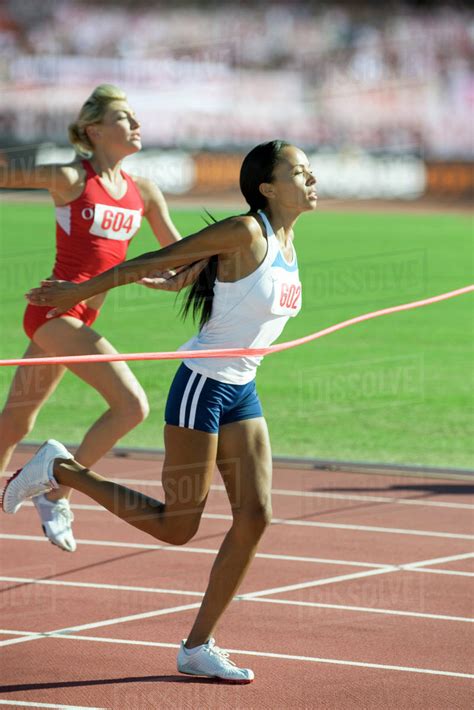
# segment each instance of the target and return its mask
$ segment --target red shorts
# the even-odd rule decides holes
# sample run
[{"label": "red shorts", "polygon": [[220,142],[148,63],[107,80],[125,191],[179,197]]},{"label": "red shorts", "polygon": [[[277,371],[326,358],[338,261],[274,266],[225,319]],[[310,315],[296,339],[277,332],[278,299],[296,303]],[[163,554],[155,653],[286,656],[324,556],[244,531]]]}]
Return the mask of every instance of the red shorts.
[{"label": "red shorts", "polygon": [[[23,322],[23,327],[27,336],[32,339],[37,329],[50,319],[46,318],[47,313],[52,310],[52,306],[37,306],[30,304],[26,306]],[[52,317],[54,318],[69,316],[77,319],[83,322],[86,326],[91,326],[99,315],[100,311],[95,309],[89,308],[85,303],[80,303],[59,316]]]}]

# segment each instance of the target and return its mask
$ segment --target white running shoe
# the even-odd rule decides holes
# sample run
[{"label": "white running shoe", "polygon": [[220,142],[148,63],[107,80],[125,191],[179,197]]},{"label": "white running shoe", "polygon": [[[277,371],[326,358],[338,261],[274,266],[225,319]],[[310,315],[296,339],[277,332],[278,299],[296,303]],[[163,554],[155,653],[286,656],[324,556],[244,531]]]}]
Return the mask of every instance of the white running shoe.
[{"label": "white running shoe", "polygon": [[73,553],[77,547],[71,527],[74,516],[70,508],[69,502],[67,498],[62,498],[55,501],[51,501],[43,494],[33,498],[33,502],[41,519],[43,531],[47,538],[54,544],[62,549]]},{"label": "white running shoe", "polygon": [[243,684],[252,682],[254,675],[253,671],[249,669],[239,668],[229,658],[229,654],[215,645],[215,641],[212,637],[207,643],[200,646],[198,650],[193,653],[187,652],[184,645],[186,641],[182,641],[179,650],[177,660],[177,667],[179,672],[190,675],[216,678],[229,683],[239,683]]},{"label": "white running shoe", "polygon": [[58,458],[63,459],[73,459],[72,455],[60,442],[50,439],[41,446],[32,458],[7,481],[2,496],[2,505],[4,512],[13,514],[17,512],[24,501],[54,488],[58,488],[58,482],[54,479],[53,470],[54,460]]}]

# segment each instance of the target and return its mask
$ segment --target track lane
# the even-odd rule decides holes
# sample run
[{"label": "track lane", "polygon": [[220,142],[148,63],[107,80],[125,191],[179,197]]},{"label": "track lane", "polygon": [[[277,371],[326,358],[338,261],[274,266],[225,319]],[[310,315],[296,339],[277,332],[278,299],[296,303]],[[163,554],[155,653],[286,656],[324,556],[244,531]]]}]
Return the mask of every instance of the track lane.
[{"label": "track lane", "polygon": [[[424,708],[468,707],[472,685],[467,679],[392,670],[389,666],[433,669],[452,673],[466,671],[466,649],[472,638],[472,624],[456,621],[375,614],[362,610],[234,601],[222,622],[216,638],[225,647],[283,653],[322,659],[318,662],[241,655],[238,659],[256,669],[257,681],[243,690],[184,678],[175,673],[173,648],[192,619],[193,610],[80,631],[81,636],[169,643],[169,648],[111,643],[101,643],[91,640],[41,639],[4,648],[6,677],[17,689],[0,690],[0,696],[45,703],[59,697],[69,704],[120,708],[200,706],[255,707],[314,707],[342,707],[350,696],[352,707],[387,708],[396,696],[399,708]],[[2,574],[62,580],[164,587],[185,592],[203,589],[215,553],[140,549],[153,539],[96,510],[77,510],[77,536],[136,543],[136,548],[83,544],[74,555],[64,553],[45,542],[3,539]],[[264,537],[258,552],[265,554],[297,554],[315,557],[318,562],[286,561],[269,557],[257,558],[241,593],[378,569],[344,565],[340,561],[364,564],[400,564],[467,553],[473,546],[466,540],[354,530],[273,525]],[[461,615],[466,607],[468,578],[403,570],[270,595],[274,598],[324,603]],[[102,611],[127,615],[196,602],[196,597],[122,590],[55,587],[53,592],[20,583],[4,597],[8,613],[25,621],[28,606],[51,606],[51,613],[29,617],[36,629],[59,616],[100,623],[106,616]],[[275,495],[276,509],[281,515],[310,514],[309,520],[326,519],[364,525],[392,517],[398,527],[414,516],[421,529],[431,520],[433,531],[440,530],[439,508],[432,517],[428,506],[404,506],[391,502],[314,498]],[[331,490],[346,495],[409,497],[427,493],[384,477],[341,474],[331,478]],[[308,492],[324,487],[320,472],[276,470],[274,485]],[[229,525],[228,520],[205,519],[191,547],[215,551]],[[160,470],[155,461],[112,460],[114,475],[124,478],[132,474],[155,482]],[[2,516],[1,532],[39,537],[37,521],[26,509],[13,517]],[[425,500],[473,503],[465,489],[436,491],[434,481]],[[466,529],[464,514],[468,509],[442,509],[442,519],[452,532]],[[221,516],[228,505],[221,491],[212,491],[208,512]],[[441,563],[438,569],[469,570],[470,559]],[[344,661],[379,664],[386,669],[340,665]],[[77,503],[87,505],[88,499],[76,495]],[[48,662],[39,664],[37,658],[47,655]],[[109,458],[99,464],[109,470]],[[7,633],[0,640],[14,639]],[[80,659],[72,667],[70,658]]]}]

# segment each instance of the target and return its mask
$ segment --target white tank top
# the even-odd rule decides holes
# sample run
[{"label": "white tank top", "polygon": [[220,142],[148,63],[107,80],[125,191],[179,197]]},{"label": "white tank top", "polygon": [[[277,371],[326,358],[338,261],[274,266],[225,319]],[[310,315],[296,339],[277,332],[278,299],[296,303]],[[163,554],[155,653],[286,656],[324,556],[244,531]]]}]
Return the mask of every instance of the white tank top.
[{"label": "white tank top", "polygon": [[[199,350],[221,348],[250,348],[267,347],[279,337],[289,317],[297,315],[301,308],[302,298],[296,254],[293,246],[293,260],[289,264],[284,257],[277,238],[266,215],[259,211],[267,232],[267,252],[263,261],[256,270],[247,276],[234,282],[221,282],[216,278],[211,316],[209,320],[195,337],[181,346],[180,350]],[[219,358],[185,359],[185,365],[196,372],[222,382],[233,384],[246,384],[254,379],[262,357],[248,356],[233,359]]]}]

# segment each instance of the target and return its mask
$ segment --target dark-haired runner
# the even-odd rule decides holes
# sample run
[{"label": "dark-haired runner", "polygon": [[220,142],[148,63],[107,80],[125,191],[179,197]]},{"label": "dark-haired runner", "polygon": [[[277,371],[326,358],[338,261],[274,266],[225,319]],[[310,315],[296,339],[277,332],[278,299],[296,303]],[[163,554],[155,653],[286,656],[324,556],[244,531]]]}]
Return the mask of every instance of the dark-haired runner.
[{"label": "dark-haired runner", "polygon": [[[165,416],[165,455],[162,477],[165,499],[163,503],[107,480],[77,463],[62,445],[51,439],[5,487],[3,502],[4,511],[14,513],[25,499],[58,483],[79,490],[128,523],[158,539],[176,545],[186,544],[196,533],[207,498],[216,461],[221,472],[232,508],[233,522],[221,546],[213,566],[204,599],[186,641],[182,641],[178,655],[178,670],[188,674],[215,677],[232,682],[248,683],[254,678],[252,670],[237,668],[215,644],[211,634],[245,576],[263,532],[271,520],[271,451],[267,427],[255,387],[255,373],[261,358],[249,356],[232,359],[187,359],[179,368],[170,389]],[[300,214],[316,208],[315,180],[303,151],[280,140],[258,146],[247,155],[241,168],[240,187],[251,210],[246,215],[234,217],[212,225],[178,243],[121,264],[103,274],[80,284],[47,284],[30,292],[30,302],[54,305],[59,314],[81,300],[114,287],[138,280],[155,271],[190,264],[198,258],[211,260],[190,291],[186,307],[202,315],[199,334],[184,346],[188,350],[231,347],[265,347],[279,336],[288,319],[301,309],[301,287],[293,241],[293,227]]]}]

